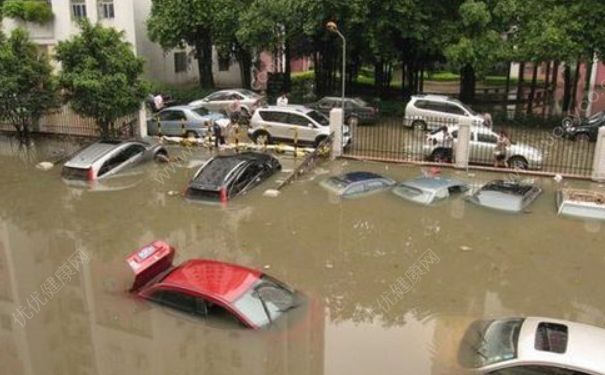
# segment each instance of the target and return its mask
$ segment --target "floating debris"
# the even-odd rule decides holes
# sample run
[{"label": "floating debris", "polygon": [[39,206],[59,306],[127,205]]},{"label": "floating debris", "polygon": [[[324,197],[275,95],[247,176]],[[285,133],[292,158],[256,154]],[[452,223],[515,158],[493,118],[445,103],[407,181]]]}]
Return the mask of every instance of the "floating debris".
[{"label": "floating debris", "polygon": [[467,252],[472,251],[472,248],[468,246],[460,246],[460,248],[459,249],[464,252]]},{"label": "floating debris", "polygon": [[280,195],[280,191],[275,189],[267,189],[263,194],[263,196],[267,197],[271,197],[274,198],[279,196]]},{"label": "floating debris", "polygon": [[331,262],[327,261],[325,265],[326,268],[329,269],[333,269],[334,267],[334,266]]},{"label": "floating debris", "polygon": [[271,265],[269,264],[267,264],[263,266],[263,269],[267,270],[271,268]]},{"label": "floating debris", "polygon": [[176,191],[172,190],[174,191],[168,191],[167,195],[170,196],[176,196],[180,195],[180,192]]},{"label": "floating debris", "polygon": [[36,165],[36,168],[41,170],[46,171],[52,169],[54,166],[54,164],[50,162],[48,162],[44,161],[46,162],[41,162]]},{"label": "floating debris", "polygon": [[563,176],[559,175],[561,174],[556,174],[553,178],[555,182],[560,183],[563,181]]}]

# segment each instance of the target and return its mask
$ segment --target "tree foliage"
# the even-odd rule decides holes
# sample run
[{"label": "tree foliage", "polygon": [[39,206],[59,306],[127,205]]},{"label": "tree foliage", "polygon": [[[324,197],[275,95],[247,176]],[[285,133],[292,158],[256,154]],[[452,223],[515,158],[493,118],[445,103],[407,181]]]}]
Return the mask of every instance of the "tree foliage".
[{"label": "tree foliage", "polygon": [[123,32],[119,32],[112,28],[107,28],[98,24],[94,25],[86,20],[80,22],[81,33],[69,39],[58,44],[56,58],[63,65],[59,77],[60,83],[71,106],[80,115],[95,119],[103,135],[108,136],[115,127],[115,121],[138,110],[147,92],[147,85],[141,78],[143,71],[143,60],[135,56],[131,44],[125,41]]},{"label": "tree foliage", "polygon": [[2,9],[1,13],[7,17],[16,18],[21,20],[40,24],[44,24],[52,20],[54,16],[50,5],[47,1],[41,0],[7,0],[0,4]]},{"label": "tree foliage", "polygon": [[24,29],[16,28],[7,39],[0,35],[0,118],[8,121],[15,126],[19,136],[25,137],[29,134],[31,125],[36,121],[47,111],[58,105],[57,84],[56,80],[52,73],[53,69],[47,56],[39,51],[35,44],[30,41],[29,36]]}]

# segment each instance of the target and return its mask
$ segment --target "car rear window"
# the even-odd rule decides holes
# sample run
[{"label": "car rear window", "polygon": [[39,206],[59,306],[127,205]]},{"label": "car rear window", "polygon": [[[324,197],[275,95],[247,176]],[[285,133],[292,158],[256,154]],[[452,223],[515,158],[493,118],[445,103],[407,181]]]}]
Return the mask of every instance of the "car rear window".
[{"label": "car rear window", "polygon": [[220,191],[208,190],[203,190],[192,188],[188,188],[186,194],[187,198],[191,199],[209,201],[218,201],[220,198]]},{"label": "car rear window", "polygon": [[261,117],[264,121],[275,122],[286,123],[287,121],[288,114],[283,112],[273,111],[260,111],[259,113]]},{"label": "car rear window", "polygon": [[536,333],[535,344],[535,348],[536,350],[562,354],[566,352],[568,337],[568,327],[561,324],[543,322],[538,325]]},{"label": "car rear window", "polygon": [[88,176],[88,173],[89,169],[81,168],[76,168],[64,166],[62,170],[62,177],[68,180],[87,180]]},{"label": "car rear window", "polygon": [[192,109],[194,110],[192,111],[201,116],[205,116],[209,114],[209,112],[206,108],[202,107],[197,107],[199,108]]}]

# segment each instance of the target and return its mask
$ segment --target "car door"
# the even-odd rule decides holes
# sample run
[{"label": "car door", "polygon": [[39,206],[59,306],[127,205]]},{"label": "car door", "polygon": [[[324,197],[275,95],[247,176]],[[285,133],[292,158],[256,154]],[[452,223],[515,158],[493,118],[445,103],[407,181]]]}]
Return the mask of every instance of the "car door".
[{"label": "car door", "polygon": [[264,110],[260,112],[260,116],[263,120],[261,126],[265,128],[272,138],[277,139],[288,139],[288,137],[291,133],[288,123],[287,124],[288,113],[276,110]]},{"label": "car door", "polygon": [[142,158],[146,147],[136,144],[123,147],[105,161],[100,168],[97,174],[98,178],[107,177],[114,175],[124,170],[133,165]]},{"label": "car door", "polygon": [[472,131],[472,135],[470,143],[470,154],[469,161],[476,163],[487,164],[491,164],[494,160],[494,152],[497,144],[498,136],[487,128],[483,128],[479,127]]},{"label": "car door", "polygon": [[440,102],[434,101],[426,101],[425,107],[426,117],[425,121],[429,129],[434,129],[439,128],[447,124],[447,117],[444,106]]},{"label": "car door", "polygon": [[289,139],[294,140],[296,135],[299,142],[311,143],[314,142],[317,134],[314,123],[311,119],[301,114],[289,113],[288,115],[287,122],[290,128],[289,131]]},{"label": "car door", "polygon": [[171,109],[161,111],[158,117],[160,122],[161,128],[161,133],[164,135],[174,136],[178,136],[182,135],[182,128],[183,122],[186,122],[187,118],[183,110]]},{"label": "car door", "polygon": [[467,115],[466,111],[465,111],[460,107],[456,104],[452,103],[442,103],[444,110],[448,115],[446,121],[451,121],[456,123],[460,123]]},{"label": "car door", "polygon": [[205,107],[213,112],[226,112],[227,108],[229,104],[229,99],[230,93],[217,93],[208,97],[208,101]]},{"label": "car door", "polygon": [[241,194],[243,194],[262,182],[263,169],[263,165],[255,162],[250,162],[239,174],[239,175],[235,177],[234,181],[229,188],[228,195],[231,198]]},{"label": "car door", "polygon": [[157,289],[151,293],[148,299],[154,302],[186,314],[194,315],[200,317],[206,317],[208,309],[207,302],[200,297],[177,291],[166,289]]}]

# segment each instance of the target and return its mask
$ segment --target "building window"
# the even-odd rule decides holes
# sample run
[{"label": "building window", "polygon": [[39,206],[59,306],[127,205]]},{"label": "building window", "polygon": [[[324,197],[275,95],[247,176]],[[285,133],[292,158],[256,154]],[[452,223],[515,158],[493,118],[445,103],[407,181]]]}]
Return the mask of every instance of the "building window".
[{"label": "building window", "polygon": [[230,56],[221,56],[219,55],[218,59],[219,71],[228,71],[230,67],[231,63],[231,61]]},{"label": "building window", "polygon": [[107,19],[113,19],[115,16],[114,8],[114,4],[113,0],[99,0],[99,14],[100,18]]},{"label": "building window", "polygon": [[174,57],[175,73],[179,73],[184,72],[187,70],[188,61],[187,60],[187,53],[185,52],[174,52]]},{"label": "building window", "polygon": [[87,12],[86,7],[85,0],[71,0],[71,4],[72,16],[74,18],[80,18],[87,17]]}]

